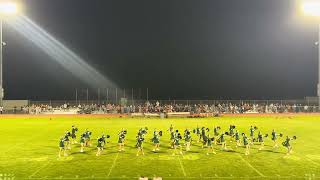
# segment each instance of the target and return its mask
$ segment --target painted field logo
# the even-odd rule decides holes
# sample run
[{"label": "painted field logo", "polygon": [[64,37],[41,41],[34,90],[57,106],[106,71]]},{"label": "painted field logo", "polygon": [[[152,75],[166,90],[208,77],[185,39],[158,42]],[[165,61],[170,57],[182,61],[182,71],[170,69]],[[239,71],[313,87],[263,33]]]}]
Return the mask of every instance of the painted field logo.
[{"label": "painted field logo", "polygon": [[15,179],[15,175],[13,174],[1,174],[0,172],[0,180],[14,180]]}]

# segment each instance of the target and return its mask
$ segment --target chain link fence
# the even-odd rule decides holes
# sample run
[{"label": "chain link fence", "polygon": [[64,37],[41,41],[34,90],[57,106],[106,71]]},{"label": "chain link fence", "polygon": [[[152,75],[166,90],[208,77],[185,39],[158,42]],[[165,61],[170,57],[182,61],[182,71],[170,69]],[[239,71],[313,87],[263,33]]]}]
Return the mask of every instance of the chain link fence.
[{"label": "chain link fence", "polygon": [[[188,112],[197,114],[202,113],[300,113],[298,112],[311,113],[320,112],[318,105],[318,98],[311,99],[291,100],[132,100],[124,98],[112,101],[100,100],[87,100],[83,101],[79,100],[59,101],[60,100],[38,101],[29,101],[29,107],[21,107],[20,111],[26,113],[39,114],[37,113],[48,112],[66,113],[70,112],[75,113],[95,114],[116,113],[139,113],[184,112]],[[18,107],[12,112],[17,113],[19,112]]]},{"label": "chain link fence", "polygon": [[66,91],[64,100],[28,100],[28,105],[23,106],[19,105],[9,108],[5,108],[4,113],[34,113],[46,111],[59,110],[72,109],[76,111],[94,112],[98,111],[102,113],[108,112],[117,113],[144,112],[175,111],[204,112],[234,113],[253,112],[262,112],[264,113],[275,112],[279,113],[284,112],[320,112],[318,107],[319,101],[319,97],[314,97],[301,99],[271,100],[249,100],[245,99],[235,100],[224,100],[220,99],[216,100],[181,100],[169,99],[167,100],[149,99],[149,88],[99,88],[93,89],[85,88]]},{"label": "chain link fence", "polygon": [[196,104],[201,105],[208,104],[206,105],[231,104],[235,105],[246,104],[272,105],[270,104],[278,105],[287,105],[294,106],[292,105],[301,106],[318,106],[318,99],[310,100],[303,99],[291,100],[145,100],[147,99],[141,100],[134,100],[123,98],[116,100],[46,100],[40,101],[30,100],[28,105],[49,105],[53,107],[61,106],[67,104],[70,106],[87,105],[91,105],[95,104],[99,105],[108,104],[122,104],[127,106],[134,105],[144,104],[148,102],[151,104],[159,103],[161,105],[173,105],[177,104],[184,105],[194,105]]}]

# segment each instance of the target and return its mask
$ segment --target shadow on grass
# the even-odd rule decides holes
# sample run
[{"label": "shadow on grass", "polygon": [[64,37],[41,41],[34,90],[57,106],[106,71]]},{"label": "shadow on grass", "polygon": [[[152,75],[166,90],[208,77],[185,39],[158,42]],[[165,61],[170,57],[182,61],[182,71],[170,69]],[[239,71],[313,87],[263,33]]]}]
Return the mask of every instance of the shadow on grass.
[{"label": "shadow on grass", "polygon": [[260,152],[269,152],[279,154],[287,154],[284,152],[275,151],[271,150],[263,150],[265,149],[258,151]]},{"label": "shadow on grass", "polygon": [[88,155],[92,155],[87,151],[82,152],[78,151],[79,152],[74,152],[68,154],[70,155],[74,155],[81,154]]}]

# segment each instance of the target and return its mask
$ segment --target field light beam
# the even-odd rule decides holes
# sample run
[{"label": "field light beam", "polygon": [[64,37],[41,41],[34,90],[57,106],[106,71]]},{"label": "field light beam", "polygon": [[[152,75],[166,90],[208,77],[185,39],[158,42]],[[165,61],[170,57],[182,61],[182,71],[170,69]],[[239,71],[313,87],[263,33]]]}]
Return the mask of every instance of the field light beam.
[{"label": "field light beam", "polygon": [[302,10],[304,13],[305,14],[309,16],[320,17],[320,1],[316,0],[318,1],[313,0],[313,1],[308,0],[310,1],[306,1],[302,3]]},{"label": "field light beam", "polygon": [[16,14],[18,11],[17,4],[13,2],[9,2],[10,1],[6,2],[0,2],[0,14],[5,15],[9,15]]},{"label": "field light beam", "polygon": [[27,17],[23,16],[19,16],[16,18],[11,20],[7,23],[29,40],[33,42],[35,45],[41,49],[54,60],[71,73],[92,87],[116,87],[116,85],[92,67],[83,59],[64,45]]}]

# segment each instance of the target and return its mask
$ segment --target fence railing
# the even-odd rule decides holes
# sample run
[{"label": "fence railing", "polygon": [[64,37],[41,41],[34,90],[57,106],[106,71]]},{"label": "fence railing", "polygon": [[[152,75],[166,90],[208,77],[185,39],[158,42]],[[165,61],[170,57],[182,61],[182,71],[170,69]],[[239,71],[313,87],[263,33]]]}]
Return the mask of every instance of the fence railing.
[{"label": "fence railing", "polygon": [[114,100],[110,101],[102,100],[65,100],[61,101],[59,100],[37,101],[30,100],[28,106],[17,105],[10,108],[5,108],[4,113],[16,114],[23,113],[36,113],[55,110],[60,111],[66,111],[75,110],[84,113],[92,113],[96,112],[101,113],[126,113],[141,112],[145,113],[152,112],[168,112],[172,111],[179,112],[183,112],[202,113],[206,112],[219,113],[283,113],[290,112],[294,113],[303,112],[319,112],[318,98],[311,98],[292,100],[133,100],[121,98],[120,100]]},{"label": "fence railing", "polygon": [[159,103],[161,105],[170,105],[179,104],[184,105],[205,104],[212,105],[212,104],[216,105],[221,104],[250,104],[269,105],[273,104],[280,105],[287,105],[306,106],[304,105],[311,106],[318,106],[318,102],[319,103],[317,99],[309,100],[304,99],[290,100],[147,100],[135,100],[127,99],[122,101],[120,100],[88,100],[55,100],[37,101],[31,100],[29,101],[29,105],[49,105],[53,107],[61,106],[65,104],[67,104],[70,106],[86,105],[99,104],[111,104],[134,105],[145,104],[148,102],[151,104],[155,104]]}]

